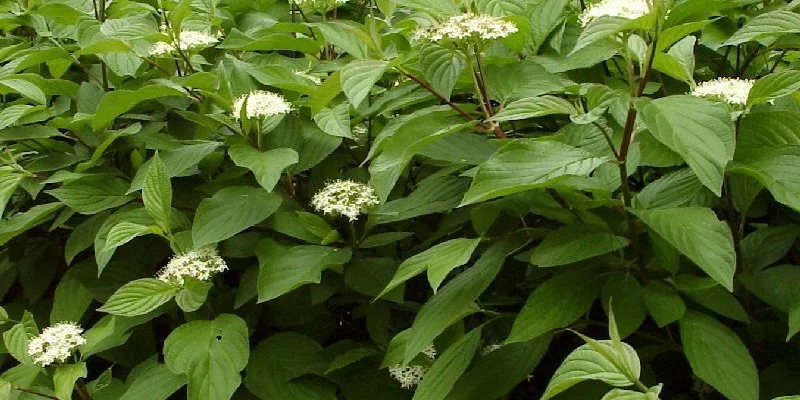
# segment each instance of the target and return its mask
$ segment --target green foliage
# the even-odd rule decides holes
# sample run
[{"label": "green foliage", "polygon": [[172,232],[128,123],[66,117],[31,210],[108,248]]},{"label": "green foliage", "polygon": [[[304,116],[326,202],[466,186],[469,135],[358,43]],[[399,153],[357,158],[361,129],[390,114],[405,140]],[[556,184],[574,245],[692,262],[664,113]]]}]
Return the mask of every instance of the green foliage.
[{"label": "green foliage", "polygon": [[[792,400],[798,393],[796,365],[800,327],[800,84],[800,6],[789,0],[641,0],[642,8],[597,16],[599,0],[308,0],[43,1],[0,1],[0,325],[0,399],[387,400],[600,399],[644,400],[706,398]],[[63,321],[81,325],[84,338],[45,366],[34,350]],[[321,190],[336,180],[351,180],[360,188],[338,198]],[[486,23],[462,22],[477,15]],[[601,1],[611,8],[624,2]]]}]

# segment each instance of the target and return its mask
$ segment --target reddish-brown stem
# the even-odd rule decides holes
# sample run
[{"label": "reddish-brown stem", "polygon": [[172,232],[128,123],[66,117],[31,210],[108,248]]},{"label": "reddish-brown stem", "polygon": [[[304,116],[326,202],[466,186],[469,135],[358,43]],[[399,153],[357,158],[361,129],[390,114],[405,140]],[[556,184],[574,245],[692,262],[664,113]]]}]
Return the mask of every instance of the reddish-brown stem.
[{"label": "reddish-brown stem", "polygon": [[429,84],[418,77],[399,67],[396,67],[398,71],[404,75],[418,84],[426,90],[447,104],[453,109],[465,118],[471,121],[476,119],[445,96],[440,93],[436,90]]}]

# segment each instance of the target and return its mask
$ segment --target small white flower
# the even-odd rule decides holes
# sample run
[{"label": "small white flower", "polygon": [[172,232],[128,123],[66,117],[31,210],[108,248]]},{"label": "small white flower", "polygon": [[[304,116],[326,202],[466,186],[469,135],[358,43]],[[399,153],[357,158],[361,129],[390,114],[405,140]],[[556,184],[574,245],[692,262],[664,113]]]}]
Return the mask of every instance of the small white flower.
[{"label": "small white flower", "polygon": [[160,41],[153,44],[149,51],[149,55],[157,57],[166,56],[171,54],[176,51],[176,47],[166,42]]},{"label": "small white flower", "polygon": [[182,51],[190,50],[194,50],[206,48],[212,46],[217,43],[219,39],[216,37],[203,32],[187,30],[188,31],[181,31],[178,37],[179,47]]},{"label": "small white flower", "polygon": [[754,82],[753,80],[734,78],[718,78],[713,80],[701,83],[690,93],[695,96],[724,101],[734,106],[745,106],[751,89],[752,89]]},{"label": "small white flower", "polygon": [[[428,366],[413,364],[404,367],[399,365],[389,368],[389,372],[392,378],[398,381],[403,389],[410,389],[419,384],[428,370]],[[423,354],[432,360],[436,358],[437,354],[435,347],[431,344],[422,351]]]},{"label": "small white flower", "polygon": [[480,15],[471,13],[468,13],[457,16],[451,17],[447,20],[437,25],[421,28],[412,35],[412,40],[419,40],[440,41],[445,39],[453,41],[458,41],[462,40],[471,41],[481,41],[504,38],[518,31],[517,27],[514,23],[488,15]]},{"label": "small white flower", "polygon": [[322,83],[322,79],[319,77],[308,73],[304,71],[300,71],[296,70],[292,72],[296,75],[296,76],[307,79],[313,82],[314,84],[319,85]]},{"label": "small white flower", "polygon": [[84,329],[72,322],[61,322],[46,328],[37,336],[31,339],[28,343],[27,353],[37,365],[44,367],[57,362],[63,362],[80,346],[86,343],[86,339],[82,335]]},{"label": "small white flower", "polygon": [[375,193],[374,189],[364,184],[348,180],[336,180],[329,183],[321,190],[314,195],[311,201],[311,205],[317,210],[329,215],[338,216],[344,216],[348,217],[350,221],[355,221],[361,213],[370,207],[380,204],[380,201]]},{"label": "small white flower", "polygon": [[321,12],[326,12],[332,10],[341,6],[348,2],[348,0],[294,0],[295,4],[300,7],[310,9]]},{"label": "small white flower", "polygon": [[647,0],[603,0],[590,6],[582,12],[579,18],[582,26],[585,26],[592,21],[597,18],[605,16],[620,17],[633,20],[648,14],[650,10]]},{"label": "small white flower", "polygon": [[235,100],[232,109],[232,114],[233,118],[237,119],[241,116],[242,107],[245,101],[247,102],[245,113],[248,118],[255,118],[271,116],[282,114],[287,114],[292,111],[292,105],[283,96],[267,91],[259,90],[255,90],[246,95],[240,97]]},{"label": "small white flower", "polygon": [[214,275],[222,272],[228,269],[226,262],[217,254],[216,250],[210,247],[206,247],[195,250],[173,257],[163,269],[158,272],[156,278],[164,282],[182,286],[184,283],[184,277],[191,277],[203,281],[208,281]]}]

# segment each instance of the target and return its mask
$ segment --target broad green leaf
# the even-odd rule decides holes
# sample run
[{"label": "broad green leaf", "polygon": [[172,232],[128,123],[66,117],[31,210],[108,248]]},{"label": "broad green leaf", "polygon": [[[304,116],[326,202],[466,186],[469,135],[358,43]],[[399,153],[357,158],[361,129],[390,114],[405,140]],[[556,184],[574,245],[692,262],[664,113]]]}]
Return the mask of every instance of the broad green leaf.
[{"label": "broad green leaf", "polygon": [[568,0],[546,0],[535,3],[532,10],[529,15],[531,16],[531,32],[533,44],[537,49],[541,47],[554,29],[563,22],[566,7],[569,2]]},{"label": "broad green leaf", "polygon": [[608,38],[621,30],[630,20],[626,18],[617,16],[602,16],[592,20],[584,27],[577,41],[570,54],[573,55],[580,50],[589,46],[597,42]]},{"label": "broad green leaf", "polygon": [[25,176],[21,174],[10,172],[0,172],[0,219],[3,215],[8,202]]},{"label": "broad green leaf", "polygon": [[[616,330],[615,334],[617,339],[624,338],[630,335],[640,328],[646,317],[646,310],[644,302],[644,291],[638,280],[632,274],[615,274],[607,279],[601,293],[602,304],[604,309],[611,319],[612,316],[613,326]],[[613,307],[613,312],[609,306]]]},{"label": "broad green leaf", "polygon": [[443,400],[452,389],[461,375],[466,371],[480,342],[481,334],[481,328],[475,328],[467,334],[447,348],[436,360],[430,368],[425,374],[425,378],[415,391],[413,399],[418,400]]},{"label": "broad green leaf", "polygon": [[792,172],[800,165],[800,114],[795,112],[779,111],[781,112],[758,113],[750,115],[742,119],[740,123],[736,157],[729,169],[730,173],[742,174],[754,178],[762,185],[769,190],[776,200],[796,210],[800,210],[800,176]]},{"label": "broad green leaf", "polygon": [[519,244],[508,241],[502,241],[496,243],[487,249],[472,267],[461,273],[445,285],[442,290],[432,297],[422,306],[413,323],[409,340],[405,347],[403,364],[407,364],[415,357],[449,326],[474,310],[474,302],[489,286],[503,265],[506,257]]},{"label": "broad green leaf", "polygon": [[272,191],[279,180],[284,170],[291,165],[296,164],[298,160],[298,155],[295,150],[288,148],[280,148],[262,152],[256,149],[246,145],[235,145],[229,149],[228,154],[236,165],[246,168],[252,171],[260,185],[265,189],[270,192]]},{"label": "broad green leaf", "polygon": [[71,264],[76,255],[82,251],[87,249],[94,243],[95,237],[109,215],[107,212],[96,214],[90,217],[75,228],[66,240],[64,254],[67,264]]},{"label": "broad green leaf", "polygon": [[336,400],[336,386],[326,380],[301,376],[309,373],[309,367],[323,363],[322,368],[328,365],[328,361],[323,361],[323,347],[310,338],[296,332],[282,332],[270,336],[261,342],[253,351],[248,365],[245,381],[248,390],[261,400],[279,399],[284,400]]},{"label": "broad green leaf", "polygon": [[109,232],[106,239],[105,246],[102,251],[107,252],[125,244],[138,237],[153,233],[160,233],[161,231],[157,226],[147,226],[129,222],[121,222],[113,226]]},{"label": "broad green leaf", "polygon": [[262,188],[236,186],[219,190],[213,197],[202,200],[197,209],[192,227],[192,235],[194,246],[199,247],[224,240],[264,220],[276,210],[282,202],[280,196],[268,192]]},{"label": "broad green leaf", "polygon": [[747,100],[748,105],[754,105],[768,102],[793,93],[800,90],[800,71],[793,71],[785,71],[769,74],[757,80],[750,91]]},{"label": "broad green leaf", "polygon": [[114,293],[98,311],[120,316],[135,316],[147,314],[172,299],[180,288],[161,281],[154,278],[142,278],[125,284],[114,292]]},{"label": "broad green leaf", "polygon": [[746,323],[750,322],[749,318],[745,309],[733,294],[727,291],[720,286],[716,285],[712,287],[699,290],[690,290],[684,291],[685,295],[694,302],[718,314],[734,320]]},{"label": "broad green leaf", "polygon": [[621,249],[628,245],[628,240],[606,229],[591,225],[579,223],[565,226],[550,232],[534,250],[531,254],[531,263],[540,267],[549,267],[570,264]]},{"label": "broad green leaf", "polygon": [[352,61],[345,65],[341,71],[341,86],[343,91],[353,107],[357,108],[368,95],[370,91],[384,73],[389,66],[389,62],[385,61],[364,59]]},{"label": "broad green leaf", "polygon": [[680,331],[684,352],[695,375],[713,387],[727,398],[733,400],[757,400],[759,396],[759,382],[757,368],[747,348],[735,333],[723,324],[712,318],[700,313],[689,311],[680,321]]},{"label": "broad green leaf", "polygon": [[258,279],[258,301],[263,302],[274,299],[306,284],[320,282],[322,271],[332,266],[341,265],[349,261],[351,256],[351,250],[322,246],[296,246],[281,254],[274,254],[270,249],[262,246],[258,249],[261,268]]},{"label": "broad green leaf", "polygon": [[711,277],[729,291],[733,291],[733,276],[736,269],[736,257],[733,246],[733,239],[729,226],[724,222],[718,220],[714,212],[710,208],[690,207],[649,210],[637,210],[633,211],[653,232],[665,240],[672,246],[690,259]]},{"label": "broad green leaf", "polygon": [[69,271],[61,279],[56,287],[53,299],[53,306],[51,310],[49,319],[51,323],[55,323],[63,321],[81,321],[82,317],[93,300],[92,294],[80,280],[72,273]]},{"label": "broad green leaf", "polygon": [[212,283],[199,280],[192,277],[184,277],[184,282],[183,287],[175,296],[176,304],[185,312],[193,312],[197,310],[205,303],[208,293],[213,286]]},{"label": "broad green leaf", "polygon": [[692,96],[670,96],[652,101],[642,108],[641,115],[654,138],[675,152],[680,154],[702,183],[716,195],[720,196],[725,166],[733,159],[734,145],[734,135],[730,112],[723,105]]},{"label": "broad green leaf", "polygon": [[[617,347],[609,340],[604,340],[593,343],[601,348],[602,352],[595,348],[592,343],[587,343],[570,353],[555,372],[541,400],[547,400],[577,384],[589,380],[599,380],[611,386],[620,387],[632,386],[634,382],[630,378],[638,379],[641,369],[640,360],[634,348],[625,343],[621,343],[624,354],[617,354]],[[635,377],[627,377],[627,371],[620,368],[623,360],[631,367]],[[609,356],[614,358],[610,361]]]},{"label": "broad green leaf", "polygon": [[729,38],[725,45],[732,46],[738,45],[749,41],[756,40],[788,34],[795,33],[800,33],[800,14],[786,10],[777,10],[764,13],[757,16],[748,21],[745,25]]},{"label": "broad green leaf", "polygon": [[6,220],[0,221],[0,245],[3,245],[15,237],[23,233],[29,229],[42,223],[48,219],[50,215],[63,206],[62,204],[58,202],[37,205],[24,212],[15,214],[10,218]]},{"label": "broad green leaf", "polygon": [[326,133],[330,135],[339,137],[352,138],[350,123],[350,117],[349,112],[350,104],[346,102],[342,102],[342,103],[332,108],[324,107],[319,110],[314,116],[313,118],[319,128]]},{"label": "broad green leaf", "polygon": [[118,400],[137,400],[145,398],[152,400],[165,400],[176,391],[187,383],[187,379],[185,375],[172,373],[166,365],[155,362],[151,362],[145,367],[137,366],[135,370],[137,372],[134,376],[128,375],[127,388],[123,396]]},{"label": "broad green leaf", "polygon": [[691,169],[685,168],[664,175],[656,181],[650,183],[634,197],[634,206],[637,208],[652,209],[661,208],[672,208],[688,206],[711,206],[715,196],[704,186]]},{"label": "broad green leaf", "polygon": [[[197,164],[221,145],[217,142],[204,142],[202,143],[181,146],[173,150],[159,152],[160,159],[164,162],[169,178],[191,175],[199,172],[197,169]],[[128,194],[142,189],[146,173],[149,169],[150,159],[140,167],[131,183]]]},{"label": "broad green leaf", "polygon": [[794,305],[800,300],[800,269],[795,265],[781,265],[765,269],[756,273],[743,275],[741,281],[746,289],[766,303],[783,312],[789,312]]},{"label": "broad green leaf", "polygon": [[3,332],[3,336],[4,346],[8,353],[20,363],[26,365],[33,365],[33,361],[27,351],[29,339],[38,332],[28,332],[28,331],[23,323],[17,323],[7,330]]},{"label": "broad green leaf", "polygon": [[56,396],[61,400],[72,400],[72,395],[75,384],[78,379],[87,377],[88,372],[87,371],[86,363],[82,362],[77,364],[64,364],[56,367],[53,375],[53,379]]},{"label": "broad green leaf", "polygon": [[479,166],[472,183],[462,202],[462,206],[498,197],[552,185],[571,176],[586,176],[604,162],[604,159],[595,157],[590,153],[574,147],[555,142],[539,141],[532,139],[521,139],[512,142],[501,148],[488,160]]},{"label": "broad green leaf", "polygon": [[686,311],[686,306],[680,295],[672,288],[664,284],[656,282],[649,282],[644,289],[644,303],[649,313],[660,329],[661,328],[682,318]]},{"label": "broad green leaf", "polygon": [[[327,245],[338,241],[340,237],[338,231],[329,225],[327,221],[321,216],[301,211],[296,211],[292,212],[279,212],[274,214],[268,221],[268,226],[276,231],[289,236],[315,244]],[[360,247],[363,247],[363,242]]]},{"label": "broad green leaf", "polygon": [[506,343],[522,342],[534,339],[543,335],[552,330],[564,328],[576,320],[587,311],[599,293],[604,279],[594,272],[586,270],[575,270],[559,274],[539,285],[530,296],[515,320],[508,337]]},{"label": "broad green leaf", "polygon": [[499,398],[512,391],[517,384],[528,378],[547,350],[550,343],[550,336],[543,336],[535,340],[504,345],[478,359],[468,371],[460,377],[453,389],[445,399],[449,400],[479,400]]},{"label": "broad green leaf", "polygon": [[118,207],[132,200],[133,197],[126,195],[128,184],[124,180],[105,174],[95,174],[71,181],[56,189],[49,190],[48,192],[72,209],[83,214],[94,214],[109,209]]},{"label": "broad green leaf", "polygon": [[651,392],[645,393],[631,390],[617,389],[612,389],[601,398],[601,400],[656,400],[659,398],[657,394]]},{"label": "broad green leaf", "polygon": [[420,50],[420,66],[423,72],[423,77],[434,89],[445,97],[449,99],[453,89],[458,79],[466,64],[466,60],[462,53],[441,45],[433,43],[423,44]]},{"label": "broad green leaf", "polygon": [[378,224],[407,220],[424,215],[449,211],[457,207],[469,185],[469,179],[449,176],[435,176],[423,180],[412,193],[405,197],[387,202],[379,206],[371,213]]},{"label": "broad green leaf", "polygon": [[786,255],[793,245],[800,234],[800,227],[796,225],[781,225],[761,228],[750,233],[742,239],[740,252],[742,259],[741,263],[745,271],[750,272],[757,272],[778,261]]},{"label": "broad green leaf", "polygon": [[39,104],[46,104],[47,100],[45,92],[38,86],[29,80],[23,79],[19,79],[12,77],[4,77],[0,79],[0,87],[4,87],[10,90],[30,99]]},{"label": "broad green leaf", "polygon": [[797,301],[789,311],[788,326],[788,332],[786,340],[788,341],[795,335],[800,331],[800,301]]},{"label": "broad green leaf", "polygon": [[401,263],[393,278],[377,297],[381,297],[409,279],[427,270],[428,274],[428,279],[435,292],[448,273],[454,269],[467,263],[481,239],[472,239],[460,238],[443,242],[409,258]]},{"label": "broad green leaf", "polygon": [[150,215],[165,232],[170,232],[171,228],[171,216],[172,188],[169,175],[166,167],[157,152],[151,160],[144,179],[142,193],[142,197],[145,208]]},{"label": "broad green leaf", "polygon": [[186,323],[171,332],[164,343],[164,358],[166,366],[174,373],[188,375],[188,400],[229,400],[241,383],[241,372],[246,366],[249,358],[248,329],[244,320],[232,314],[223,314],[210,321],[197,320]]},{"label": "broad green leaf", "polygon": [[138,104],[144,101],[159,98],[172,96],[185,97],[185,92],[174,88],[157,84],[145,86],[137,90],[118,90],[106,93],[98,105],[92,120],[92,128],[97,131],[106,126],[119,116],[128,111]]},{"label": "broad green leaf", "polygon": [[492,117],[492,120],[500,122],[505,121],[510,121],[527,119],[556,114],[563,114],[570,115],[577,114],[576,108],[568,101],[555,96],[548,95],[540,97],[525,98],[512,102],[505,107],[498,113]]}]

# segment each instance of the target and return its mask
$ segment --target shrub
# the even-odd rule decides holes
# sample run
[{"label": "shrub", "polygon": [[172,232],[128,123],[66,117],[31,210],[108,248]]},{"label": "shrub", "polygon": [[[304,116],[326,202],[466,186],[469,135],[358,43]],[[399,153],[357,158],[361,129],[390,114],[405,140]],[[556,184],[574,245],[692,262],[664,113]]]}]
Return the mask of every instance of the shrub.
[{"label": "shrub", "polygon": [[800,234],[800,84],[797,1],[779,0],[262,0],[95,0],[1,1],[0,105],[0,331],[0,399],[149,399],[413,400],[570,399],[798,399],[800,354],[800,253],[794,242]]}]

